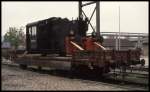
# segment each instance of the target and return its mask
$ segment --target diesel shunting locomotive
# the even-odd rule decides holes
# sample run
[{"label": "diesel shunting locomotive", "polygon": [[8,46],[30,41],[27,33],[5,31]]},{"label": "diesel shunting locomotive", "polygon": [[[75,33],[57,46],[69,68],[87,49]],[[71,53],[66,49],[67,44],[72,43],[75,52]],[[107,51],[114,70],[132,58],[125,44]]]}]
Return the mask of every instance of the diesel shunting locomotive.
[{"label": "diesel shunting locomotive", "polygon": [[[82,6],[80,1],[79,4],[79,17],[75,20],[69,20],[66,18],[54,17],[47,19],[27,24],[26,27],[26,49],[25,53],[21,55],[13,54],[12,53],[12,58],[14,62],[19,64],[22,67],[26,67],[29,65],[33,66],[46,67],[50,67],[52,61],[53,62],[62,61],[66,61],[71,63],[71,71],[78,70],[82,70],[85,72],[90,69],[91,70],[95,71],[101,74],[110,72],[110,68],[123,67],[127,67],[131,65],[141,64],[143,66],[145,61],[140,59],[141,54],[139,50],[136,49],[132,50],[113,50],[115,49],[110,50],[106,49],[102,44],[104,38],[100,36],[99,23],[98,21],[99,17],[97,12],[97,33],[93,32],[91,36],[87,36],[86,33],[88,30],[88,24],[90,23],[87,17],[84,18],[80,16],[82,14],[82,10],[83,4]],[[97,8],[96,11],[99,12],[98,6],[99,8],[99,5],[97,1],[96,4]],[[56,54],[56,56],[54,55],[52,54]],[[34,55],[37,54],[39,55]]]}]

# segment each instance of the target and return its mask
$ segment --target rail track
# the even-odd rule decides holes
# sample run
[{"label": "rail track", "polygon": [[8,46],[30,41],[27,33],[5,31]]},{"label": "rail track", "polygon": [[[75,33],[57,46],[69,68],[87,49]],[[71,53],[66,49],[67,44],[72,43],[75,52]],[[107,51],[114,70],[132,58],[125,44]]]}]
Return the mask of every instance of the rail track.
[{"label": "rail track", "polygon": [[[134,77],[130,78],[132,79],[126,77],[126,78],[122,80],[122,76],[119,72],[117,76],[115,76],[114,72],[110,72],[110,73],[103,76],[99,77],[95,75],[95,76],[92,74],[87,74],[92,76],[87,76],[86,74],[82,74],[78,73],[79,74],[75,74],[72,76],[74,77],[70,76],[70,71],[66,70],[63,70],[51,68],[42,68],[42,70],[38,70],[38,68],[30,66],[30,67],[27,68],[27,70],[40,73],[44,74],[48,74],[56,76],[59,76],[67,78],[71,78],[74,80],[82,80],[80,81],[85,82],[90,85],[92,82],[92,85],[96,85],[101,84],[106,85],[113,86],[126,89],[129,90],[148,90],[148,85],[149,85],[148,81],[149,73],[145,74],[144,75],[139,73],[140,74],[135,73],[134,76],[140,76],[138,75],[145,76],[147,77]],[[19,66],[20,65],[14,64],[1,63],[3,64],[3,65],[11,67],[18,68]],[[126,74],[131,76],[130,73],[126,72],[128,73]],[[131,82],[131,79],[133,80]],[[130,79],[130,80],[126,80],[129,79]],[[115,73],[117,73],[116,71]],[[144,80],[146,81],[143,81]]]}]

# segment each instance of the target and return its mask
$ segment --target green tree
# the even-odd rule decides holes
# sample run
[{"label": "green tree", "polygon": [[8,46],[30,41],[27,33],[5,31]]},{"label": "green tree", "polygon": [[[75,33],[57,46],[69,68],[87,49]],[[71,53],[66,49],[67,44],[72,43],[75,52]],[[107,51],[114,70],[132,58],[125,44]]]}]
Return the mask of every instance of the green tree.
[{"label": "green tree", "polygon": [[21,26],[19,29],[15,27],[9,27],[9,28],[8,32],[4,35],[4,42],[10,42],[12,46],[14,46],[16,48],[20,45],[24,45],[25,43],[25,35]]}]

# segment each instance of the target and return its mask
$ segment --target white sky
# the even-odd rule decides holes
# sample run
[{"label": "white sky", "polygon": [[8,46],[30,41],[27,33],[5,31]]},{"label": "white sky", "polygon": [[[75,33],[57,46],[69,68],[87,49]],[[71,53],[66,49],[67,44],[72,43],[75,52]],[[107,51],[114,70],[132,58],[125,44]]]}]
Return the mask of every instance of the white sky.
[{"label": "white sky", "polygon": [[[78,17],[78,2],[53,2],[22,2],[4,2],[3,0],[2,5],[2,35],[4,35],[7,31],[9,27],[17,27],[24,26],[28,23],[36,21],[41,20],[52,17],[60,17],[65,18],[65,17],[71,20],[72,18],[75,19]],[[142,33],[148,33],[148,24],[149,20],[148,13],[148,2],[107,2],[101,1],[100,4],[100,28],[101,32],[118,32],[119,30],[119,19],[118,14],[119,16],[118,8],[120,5],[120,18],[121,28],[121,32],[125,32]],[[94,8],[95,4],[94,5],[86,6],[84,9],[86,13],[88,16],[89,18]],[[93,17],[92,23],[96,24],[95,23],[95,17]]]}]

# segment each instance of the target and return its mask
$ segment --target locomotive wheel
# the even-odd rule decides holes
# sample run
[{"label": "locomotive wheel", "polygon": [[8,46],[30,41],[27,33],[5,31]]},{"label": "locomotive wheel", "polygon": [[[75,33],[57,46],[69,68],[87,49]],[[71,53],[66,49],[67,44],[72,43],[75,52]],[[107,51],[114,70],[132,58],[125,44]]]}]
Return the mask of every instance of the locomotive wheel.
[{"label": "locomotive wheel", "polygon": [[74,76],[76,73],[77,66],[73,63],[71,62],[70,74],[70,78],[74,78]]},{"label": "locomotive wheel", "polygon": [[42,53],[41,56],[47,56],[47,54],[46,53]]},{"label": "locomotive wheel", "polygon": [[27,69],[27,65],[23,64],[21,64],[18,66],[22,69]]},{"label": "locomotive wheel", "polygon": [[77,76],[88,72],[87,69],[88,71],[88,67],[84,65],[80,65],[73,63],[71,65],[71,75],[74,75],[72,76],[76,75],[77,75]]},{"label": "locomotive wheel", "polygon": [[66,56],[66,52],[62,51],[60,51],[59,54],[59,56]]},{"label": "locomotive wheel", "polygon": [[75,66],[77,65],[73,64],[71,66],[71,71],[75,71],[77,67]]},{"label": "locomotive wheel", "polygon": [[94,72],[96,76],[99,76],[103,74],[104,72],[104,68],[101,68],[97,66],[94,66],[93,72]]},{"label": "locomotive wheel", "polygon": [[38,66],[38,70],[42,70],[42,67],[40,66]]}]

